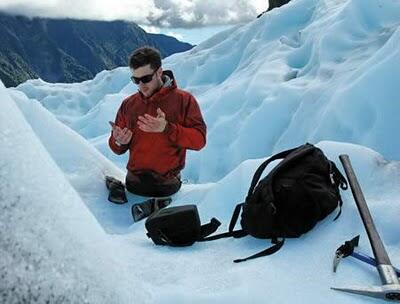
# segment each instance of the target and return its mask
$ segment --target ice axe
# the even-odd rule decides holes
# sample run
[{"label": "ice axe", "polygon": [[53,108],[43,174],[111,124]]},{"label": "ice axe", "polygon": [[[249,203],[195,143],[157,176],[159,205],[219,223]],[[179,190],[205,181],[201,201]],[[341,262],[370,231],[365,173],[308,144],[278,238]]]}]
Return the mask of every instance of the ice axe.
[{"label": "ice axe", "polygon": [[376,262],[376,267],[381,279],[382,285],[380,286],[360,287],[338,288],[331,288],[335,290],[383,299],[389,301],[400,302],[400,284],[395,270],[384,247],[383,243],[378,233],[369,210],[360,186],[353,169],[348,155],[339,155],[351,188],[352,192],[354,198],[369,239]]},{"label": "ice axe", "polygon": [[[359,246],[358,245],[360,236],[358,234],[357,236],[347,241],[343,244],[336,250],[334,259],[333,264],[333,271],[336,272],[338,266],[341,259],[345,258],[349,256],[375,267],[377,266],[376,260],[372,257],[368,255],[361,252],[355,250],[355,247]],[[394,267],[395,270],[398,277],[400,277],[400,271],[398,268]]]}]

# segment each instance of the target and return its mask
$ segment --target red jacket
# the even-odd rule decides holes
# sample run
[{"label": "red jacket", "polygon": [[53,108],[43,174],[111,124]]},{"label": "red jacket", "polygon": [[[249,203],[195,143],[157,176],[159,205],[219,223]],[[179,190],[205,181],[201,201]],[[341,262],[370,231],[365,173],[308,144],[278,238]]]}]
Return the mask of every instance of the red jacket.
[{"label": "red jacket", "polygon": [[[126,168],[132,172],[144,170],[152,170],[166,177],[177,176],[185,165],[186,149],[199,150],[205,146],[206,140],[206,126],[201,114],[198,103],[190,93],[179,89],[177,87],[171,71],[164,71],[164,74],[170,77],[173,81],[169,87],[163,87],[148,99],[139,92],[132,95],[123,101],[117,113],[115,123],[122,128],[128,127],[133,133],[131,142],[127,145],[118,146],[115,141],[111,133],[109,140],[109,145],[113,152],[117,154],[122,154],[129,150],[129,160]],[[157,116],[157,108],[159,108],[165,113],[168,124],[165,131],[161,133],[144,132],[138,128],[137,123],[138,117],[147,113],[153,116]]]}]

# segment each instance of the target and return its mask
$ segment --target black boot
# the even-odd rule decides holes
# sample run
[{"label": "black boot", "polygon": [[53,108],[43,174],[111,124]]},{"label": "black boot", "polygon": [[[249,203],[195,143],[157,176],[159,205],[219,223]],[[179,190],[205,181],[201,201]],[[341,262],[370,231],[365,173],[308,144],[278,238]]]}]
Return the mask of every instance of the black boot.
[{"label": "black boot", "polygon": [[152,198],[147,200],[143,202],[132,205],[132,206],[131,210],[134,221],[137,222],[147,217],[151,214],[161,209],[166,207],[172,202],[172,198],[168,197],[164,197],[166,198]]},{"label": "black boot", "polygon": [[123,204],[128,202],[125,191],[125,187],[123,183],[120,181],[110,176],[106,176],[105,180],[107,189],[109,190],[108,200],[111,202],[118,204]]}]

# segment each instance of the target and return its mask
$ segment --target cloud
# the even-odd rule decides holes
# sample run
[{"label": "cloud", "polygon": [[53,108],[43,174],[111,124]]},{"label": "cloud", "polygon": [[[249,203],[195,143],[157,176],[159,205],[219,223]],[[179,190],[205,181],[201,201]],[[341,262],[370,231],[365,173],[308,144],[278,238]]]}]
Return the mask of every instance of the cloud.
[{"label": "cloud", "polygon": [[6,12],[12,14],[19,14],[32,17],[69,18],[96,20],[125,20],[152,27],[171,28],[193,28],[214,25],[222,25],[235,24],[248,21],[253,20],[258,13],[266,9],[268,1],[264,0],[145,0],[138,1],[126,0],[116,0],[112,1],[106,0],[31,0],[0,0],[0,11]]},{"label": "cloud", "polygon": [[157,34],[161,33],[160,28],[153,26],[145,25],[141,25],[142,28],[148,33]]},{"label": "cloud", "polygon": [[166,33],[166,35],[174,37],[178,40],[182,41],[184,40],[184,36],[182,34],[170,31]]},{"label": "cloud", "polygon": [[133,5],[132,0],[117,0],[113,1],[105,0],[87,0],[85,1],[79,0],[6,0],[0,0],[0,10],[12,14],[19,14],[31,17],[67,18],[98,20],[104,20],[108,21],[117,19],[131,21],[138,23],[148,24],[148,17],[156,18],[163,13],[154,6],[154,1],[135,1]]},{"label": "cloud", "polygon": [[195,0],[191,1],[187,0],[154,0],[155,6],[163,12],[159,15],[149,19],[150,22],[160,27],[173,27],[180,28],[195,27],[211,25],[233,24],[252,20],[257,14],[256,9],[252,1],[246,0],[238,0],[234,1],[230,0],[226,1],[204,0]]}]

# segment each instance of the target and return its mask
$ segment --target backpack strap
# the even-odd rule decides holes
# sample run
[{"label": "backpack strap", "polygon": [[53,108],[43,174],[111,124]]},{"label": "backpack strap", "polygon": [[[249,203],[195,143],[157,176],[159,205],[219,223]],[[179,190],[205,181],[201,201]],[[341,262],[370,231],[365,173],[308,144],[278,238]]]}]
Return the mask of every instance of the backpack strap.
[{"label": "backpack strap", "polygon": [[[236,224],[242,207],[245,203],[241,203],[236,206],[231,219],[229,226],[229,231],[227,232],[208,237],[203,238],[199,240],[200,242],[217,240],[218,239],[230,237],[240,238],[245,236],[249,234],[243,230],[233,230]],[[237,259],[232,262],[237,263],[242,262],[260,257],[271,255],[275,253],[280,250],[284,243],[284,239],[279,241],[274,237],[271,242],[275,244],[270,247],[266,249],[251,256],[241,259]]]},{"label": "backpack strap", "polygon": [[339,200],[339,211],[333,221],[334,221],[338,219],[342,212],[343,201],[340,195],[339,187],[343,190],[349,189],[348,188],[348,184],[346,179],[338,169],[335,163],[331,161],[330,162],[330,167],[331,165],[330,172],[330,176],[332,184],[336,185],[336,192],[338,196]]},{"label": "backpack strap", "polygon": [[241,229],[242,230],[234,230],[234,228],[236,224],[242,207],[244,203],[241,203],[236,206],[231,219],[228,232],[223,233],[208,237],[200,239],[199,241],[210,241],[218,239],[230,237],[239,238],[246,236],[248,233]]},{"label": "backpack strap", "polygon": [[280,250],[284,243],[285,239],[279,240],[278,240],[275,238],[271,241],[274,245],[262,251],[248,257],[240,259],[237,259],[232,262],[237,263],[238,263],[253,259],[265,256],[271,255],[275,253]]},{"label": "backpack strap", "polygon": [[200,239],[203,239],[209,235],[215,232],[221,224],[221,222],[215,218],[212,218],[209,223],[201,225],[200,229],[201,229],[200,235]]},{"label": "backpack strap", "polygon": [[244,204],[245,203],[241,203],[237,205],[236,206],[230,222],[229,227],[229,231],[232,232],[234,231],[234,228],[236,224],[241,210]]},{"label": "backpack strap", "polygon": [[252,194],[263,172],[268,165],[269,164],[273,161],[278,159],[282,159],[297,149],[298,148],[294,148],[289,150],[283,151],[272,156],[262,163],[258,168],[254,174],[252,180],[246,199]]},{"label": "backpack strap", "polygon": [[[275,160],[280,159],[286,158],[288,155],[292,154],[289,159],[284,162],[282,162],[275,166],[269,174],[272,176],[274,176],[276,172],[296,159],[303,156],[308,153],[317,148],[312,145],[306,142],[304,145],[278,153],[272,156],[265,161],[259,166],[254,175],[247,195],[246,200],[247,201],[253,193],[256,186],[263,172],[268,165],[270,163]],[[274,200],[272,188],[272,184],[268,185],[271,195],[272,195],[271,200],[272,205]]]},{"label": "backpack strap", "polygon": [[334,175],[332,176],[334,183],[343,190],[349,189],[348,188],[348,184],[346,179],[341,172],[340,172],[335,163],[331,161],[332,167],[332,172],[330,172]]},{"label": "backpack strap", "polygon": [[243,230],[238,230],[234,231],[228,232],[223,233],[208,237],[198,240],[200,242],[211,241],[223,238],[233,237],[236,238],[240,238],[248,235],[248,233]]}]

